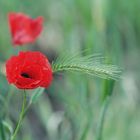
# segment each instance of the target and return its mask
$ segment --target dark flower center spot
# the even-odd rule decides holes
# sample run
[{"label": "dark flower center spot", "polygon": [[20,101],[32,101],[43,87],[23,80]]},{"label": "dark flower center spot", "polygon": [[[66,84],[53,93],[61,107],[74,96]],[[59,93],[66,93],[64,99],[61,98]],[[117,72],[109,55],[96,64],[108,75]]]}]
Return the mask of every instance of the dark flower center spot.
[{"label": "dark flower center spot", "polygon": [[28,75],[30,74],[25,73],[21,73],[21,76],[25,78],[32,78]]}]

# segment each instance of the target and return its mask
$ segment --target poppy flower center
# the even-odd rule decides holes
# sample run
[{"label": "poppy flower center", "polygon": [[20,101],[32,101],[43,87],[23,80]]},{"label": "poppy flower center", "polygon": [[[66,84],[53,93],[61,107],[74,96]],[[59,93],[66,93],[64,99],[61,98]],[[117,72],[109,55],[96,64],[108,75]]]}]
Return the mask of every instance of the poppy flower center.
[{"label": "poppy flower center", "polygon": [[21,76],[25,78],[31,78],[31,76],[29,74],[25,73],[21,73]]}]

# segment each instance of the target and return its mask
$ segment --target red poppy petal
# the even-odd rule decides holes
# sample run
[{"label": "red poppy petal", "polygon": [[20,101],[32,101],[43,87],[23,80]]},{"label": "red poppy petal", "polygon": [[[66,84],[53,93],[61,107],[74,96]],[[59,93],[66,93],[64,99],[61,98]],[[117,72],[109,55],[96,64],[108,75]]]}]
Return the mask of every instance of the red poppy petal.
[{"label": "red poppy petal", "polygon": [[15,84],[17,88],[24,89],[33,89],[39,87],[48,87],[52,81],[52,70],[47,58],[40,52],[33,52],[30,51],[26,52],[20,52],[18,56],[12,56],[8,61],[7,59],[6,66],[6,75],[9,83]]},{"label": "red poppy petal", "polygon": [[14,45],[22,45],[30,43],[33,43],[37,38],[40,34],[42,30],[43,26],[43,17],[39,17],[35,19],[33,19],[26,15],[22,13],[10,13],[8,17],[9,21],[9,24],[12,37],[12,41]]}]

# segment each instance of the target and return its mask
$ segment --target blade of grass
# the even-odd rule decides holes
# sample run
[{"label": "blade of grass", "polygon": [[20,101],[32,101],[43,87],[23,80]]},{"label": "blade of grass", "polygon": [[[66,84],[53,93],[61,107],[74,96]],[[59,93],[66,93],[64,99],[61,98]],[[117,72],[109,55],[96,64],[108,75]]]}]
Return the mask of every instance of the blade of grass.
[{"label": "blade of grass", "polygon": [[114,80],[105,80],[104,83],[103,94],[101,99],[102,101],[102,107],[99,119],[97,131],[97,140],[102,140],[103,127],[104,123],[107,110],[113,93],[113,90],[115,82]]}]

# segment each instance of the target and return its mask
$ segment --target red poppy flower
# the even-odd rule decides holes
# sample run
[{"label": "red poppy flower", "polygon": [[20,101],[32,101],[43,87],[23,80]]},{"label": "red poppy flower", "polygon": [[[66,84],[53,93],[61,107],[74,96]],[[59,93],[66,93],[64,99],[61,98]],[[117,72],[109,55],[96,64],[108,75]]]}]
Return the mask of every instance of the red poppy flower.
[{"label": "red poppy flower", "polygon": [[51,84],[52,80],[52,70],[50,65],[46,56],[45,56],[40,52],[34,52],[29,51],[25,52],[20,52],[18,56],[12,56],[6,63],[6,73],[8,81],[10,84],[14,84],[17,88],[22,89],[33,89],[39,87],[47,87]]},{"label": "red poppy flower", "polygon": [[39,17],[35,19],[33,19],[26,15],[22,13],[10,13],[8,17],[9,21],[9,24],[11,32],[12,37],[12,41],[14,45],[23,45],[29,43],[33,43],[37,38],[41,32],[42,31],[43,21],[43,17]]}]

